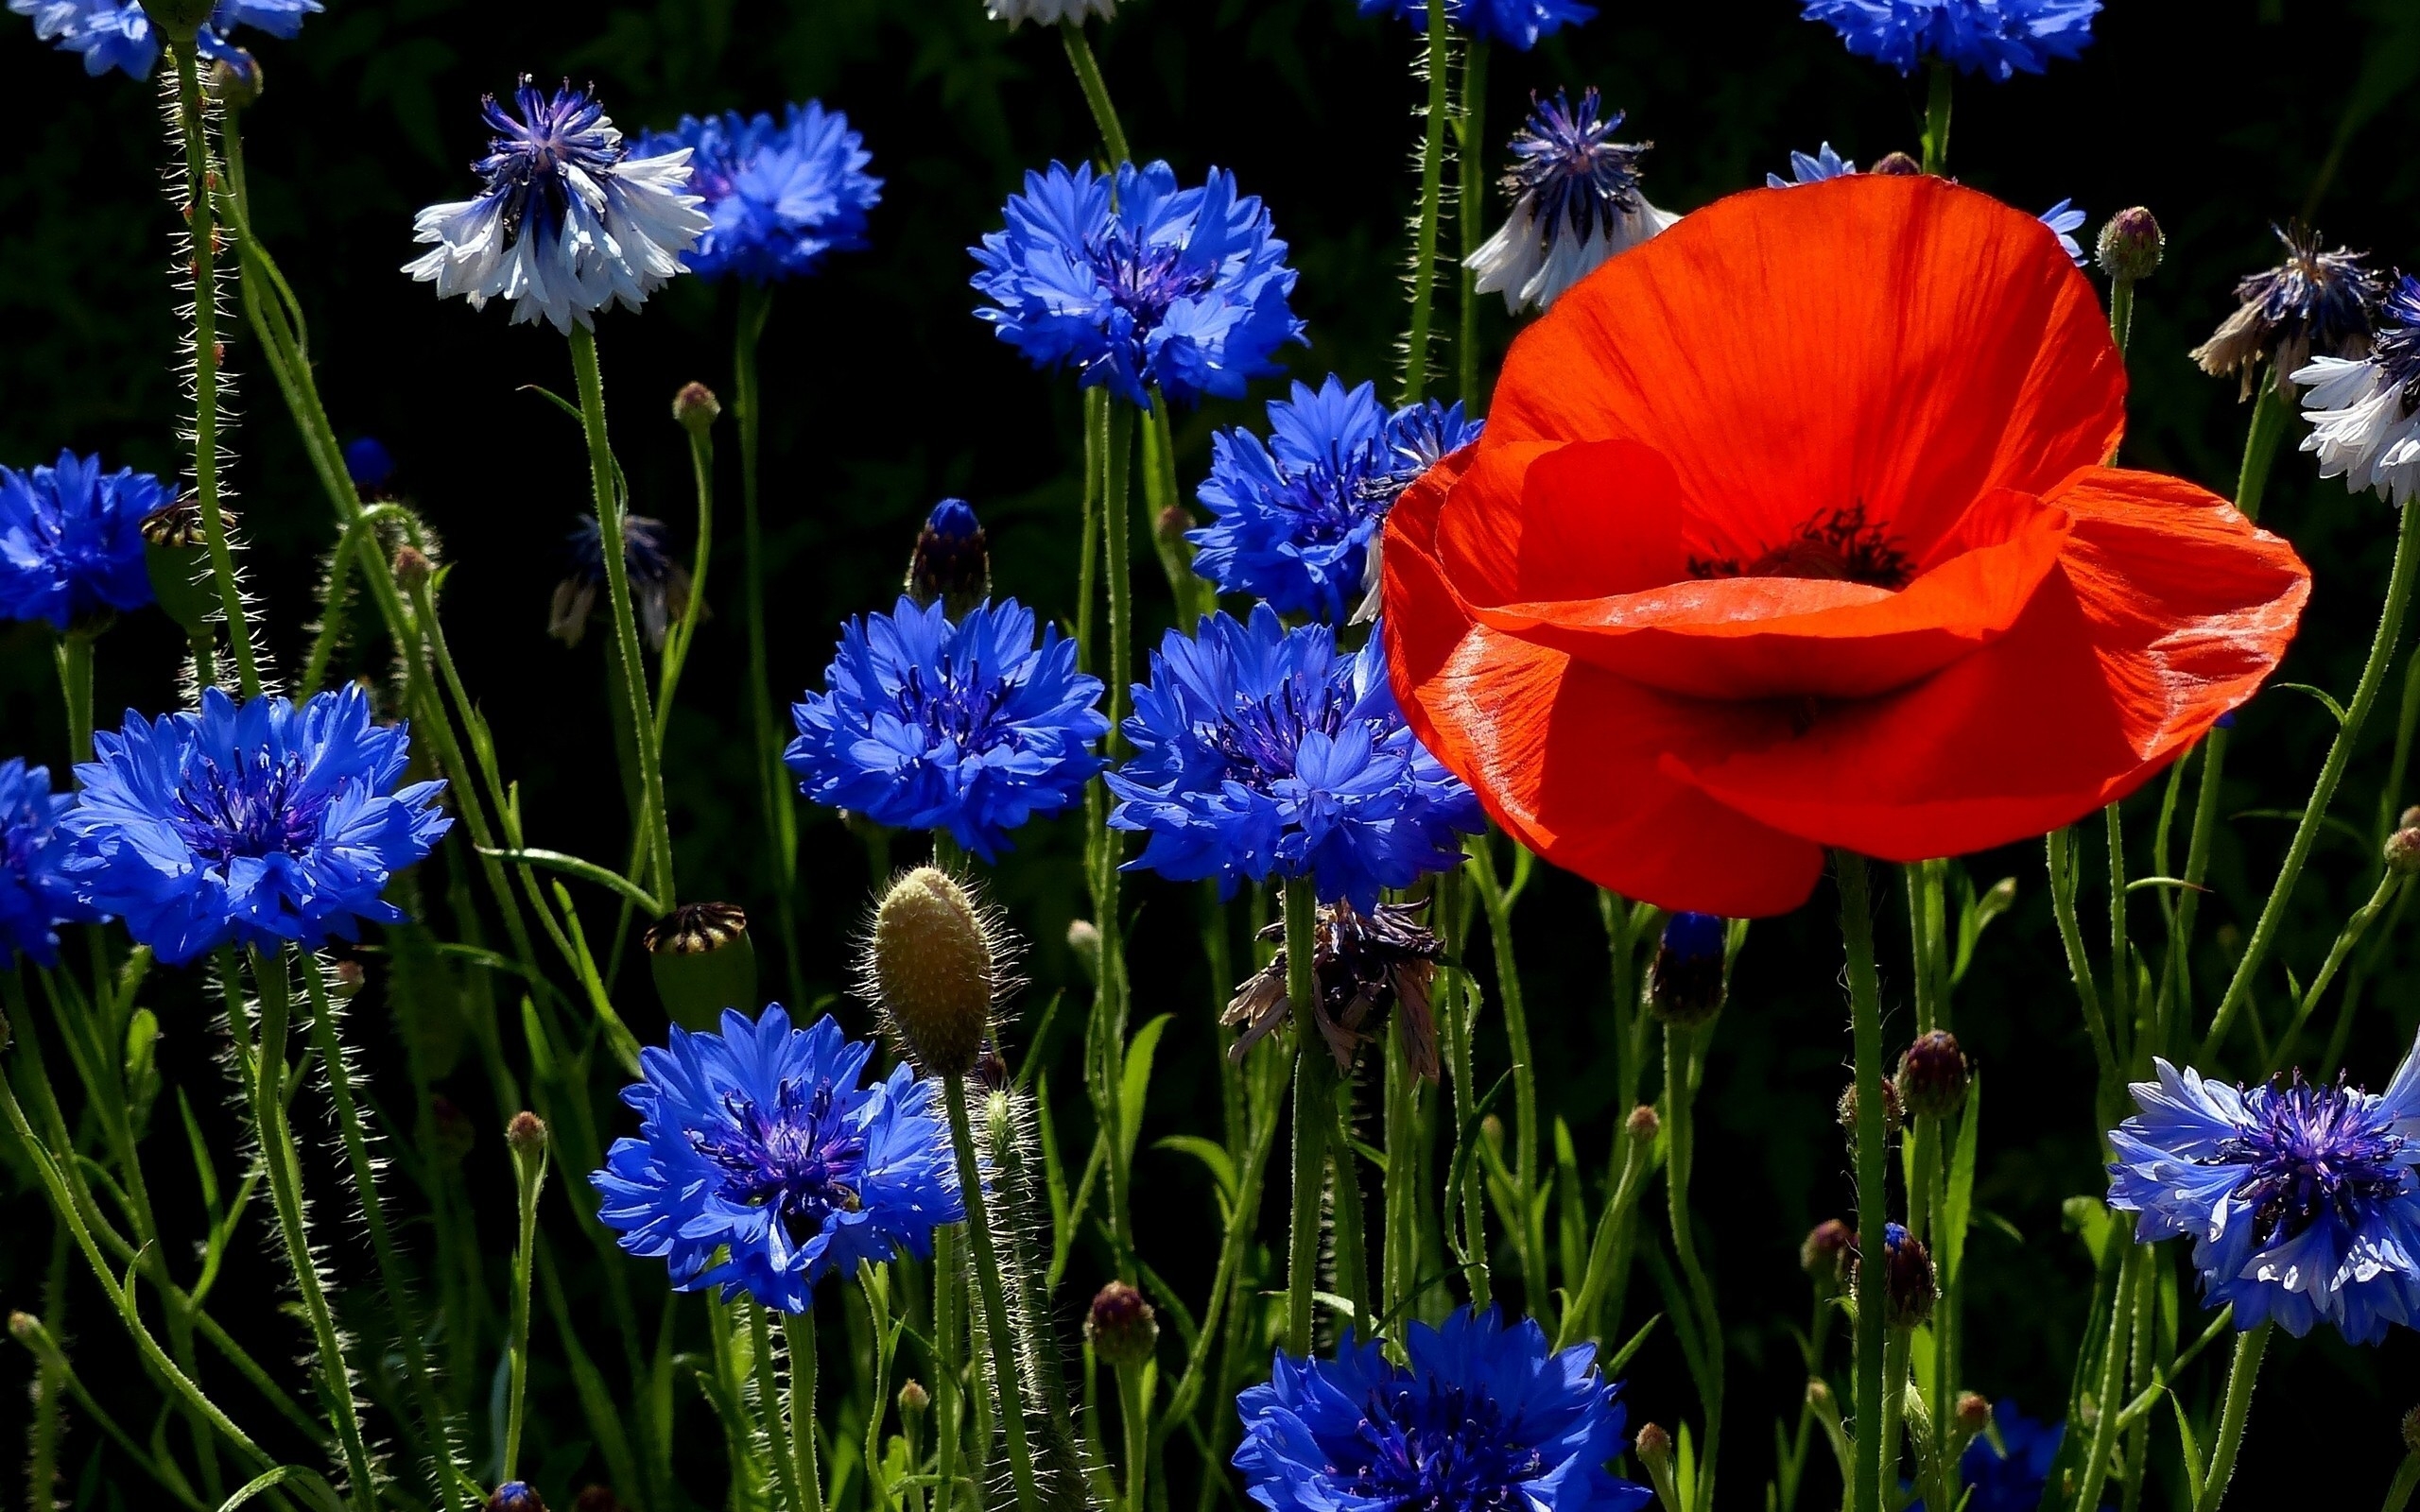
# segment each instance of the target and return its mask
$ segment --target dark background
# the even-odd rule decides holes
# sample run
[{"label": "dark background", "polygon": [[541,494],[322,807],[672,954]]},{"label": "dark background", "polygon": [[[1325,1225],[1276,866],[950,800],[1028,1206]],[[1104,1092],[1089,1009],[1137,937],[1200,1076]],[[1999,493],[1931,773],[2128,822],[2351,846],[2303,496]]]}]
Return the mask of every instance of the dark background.
[{"label": "dark background", "polygon": [[[449,632],[524,789],[532,842],[614,858],[625,842],[595,640],[567,651],[543,634],[562,538],[588,497],[578,429],[523,385],[570,389],[562,339],[433,296],[402,276],[415,207],[469,192],[478,95],[527,71],[593,80],[624,129],[818,94],[862,129],[887,188],[866,250],[779,293],[765,349],[772,665],[786,691],[817,678],[843,615],[886,606],[921,514],[947,492],[973,499],[991,529],[998,587],[1060,616],[1071,613],[1078,431],[1073,383],[1035,373],[973,318],[966,254],[1026,167],[1094,151],[1094,133],[1055,37],[988,24],[976,0],[663,0],[663,4],[337,0],[293,42],[260,41],[268,95],[245,119],[256,221],[304,300],[323,393],[340,433],[378,435],[399,458],[398,486],[446,537]],[[2169,231],[2169,263],[2139,293],[2129,460],[2231,491],[2248,408],[2183,356],[2228,309],[2231,280],[2273,260],[2267,225],[2299,212],[2387,263],[2420,262],[2420,8],[2402,0],[2114,0],[2083,60],[2001,86],[1962,82],[1949,160],[1961,178],[2031,210],[2071,196],[2094,215],[2145,202]],[[1288,353],[1293,375],[1391,379],[1413,146],[1410,29],[1355,17],[1348,0],[1133,0],[1096,42],[1137,153],[1236,170],[1291,243],[1312,346]],[[162,127],[149,85],[87,77],[0,18],[0,139],[16,144],[0,199],[0,462],[26,467],[67,446],[164,473],[174,468]],[[1754,1505],[1774,1412],[1796,1413],[1799,1236],[1848,1198],[1828,1108],[1845,1074],[1839,949],[1828,885],[1799,916],[1755,926],[1712,1058],[1697,1186],[1735,1348],[1725,1503]],[[1979,1230],[1967,1384],[2056,1414],[2090,1276],[2058,1205],[2101,1187],[2092,1138],[2090,1061],[2049,921],[2038,847],[1972,860],[1979,884],[2014,873],[2020,896],[1958,998],[1957,1025],[1991,1086],[1979,1202],[2024,1238]],[[1488,138],[1497,151],[1527,88],[1598,83],[1655,147],[1646,185],[1657,204],[1690,209],[1829,141],[1860,163],[1916,145],[1922,87],[1856,59],[1783,0],[1673,7],[1609,0],[1604,17],[1523,57],[1497,50]],[[2376,1351],[2318,1338],[2273,1347],[2243,1458],[2240,1505],[2264,1487],[2333,1487],[2365,1503],[2390,1475],[2420,1352],[2405,1332]],[[684,894],[762,902],[757,811],[747,762],[735,557],[724,555],[666,756]],[[666,403],[691,378],[728,391],[732,290],[688,281],[599,325],[610,406],[639,508],[692,534],[686,462]],[[1585,1168],[1600,1168],[1614,1130],[1601,936],[1588,887],[1549,872],[1525,899],[1518,930],[1548,1107],[1571,1121]],[[2393,532],[2385,505],[2319,482],[2288,446],[2264,520],[2294,540],[2318,575],[2305,632],[2282,676],[2348,694],[2371,628]],[[233,475],[277,662],[299,666],[330,518],[265,374],[245,390]],[[1143,882],[1138,1012],[1174,1011],[1148,1133],[1210,1126],[1211,986],[1191,963],[1189,897]],[[2323,839],[2276,960],[2307,977],[2360,894],[2395,683],[2337,805],[2358,833]],[[2330,731],[2308,699],[2273,693],[2243,713],[2225,811],[2297,808]],[[863,852],[826,813],[802,809],[809,995],[838,992],[865,892]],[[1079,897],[1071,825],[1028,830],[997,889],[1036,949],[1034,1002],[1067,980],[1063,928]],[[57,762],[64,745],[43,633],[0,628],[0,750]],[[2381,1086],[2420,1018],[2409,949],[2393,940],[2350,1040],[2353,1078]],[[100,713],[171,702],[176,634],[142,614],[101,643]],[[1174,1161],[1144,1184],[1143,1246],[1190,1297],[1210,1198]],[[2207,925],[2249,921],[2290,826],[2242,816],[2221,836]],[[1696,1413],[1676,1352],[1652,1347],[1633,1369],[1634,1411],[1666,1422]],[[1206,466],[1208,429],[1253,419],[1277,386],[1179,421],[1180,472],[1188,492]],[[170,1075],[210,1102],[209,1036],[168,994]],[[33,1308],[43,1246],[0,1246],[0,1304]],[[1904,902],[1885,897],[1885,990],[1905,1039]],[[1150,635],[1167,611],[1147,555],[1134,576]],[[123,1342],[86,1306],[88,1348],[112,1359]],[[724,519],[737,524],[732,433],[723,429]],[[1493,353],[1512,328],[1492,300],[1481,323]],[[37,1200],[16,1196],[17,1233],[42,1232]],[[13,1418],[25,1357],[0,1364]],[[537,1435],[577,1414],[540,1398]],[[354,1031],[380,1062],[374,1003]],[[1069,1298],[1099,1279],[1079,1259]]]}]

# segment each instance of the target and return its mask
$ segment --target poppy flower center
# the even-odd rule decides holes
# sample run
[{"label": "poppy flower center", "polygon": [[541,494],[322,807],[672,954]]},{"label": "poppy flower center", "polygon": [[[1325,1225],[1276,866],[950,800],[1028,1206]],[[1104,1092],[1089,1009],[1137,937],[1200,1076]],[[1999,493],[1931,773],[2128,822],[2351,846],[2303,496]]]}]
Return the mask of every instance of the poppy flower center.
[{"label": "poppy flower center", "polygon": [[1915,562],[1899,548],[1884,525],[1868,521],[1865,506],[1861,503],[1820,512],[1800,524],[1789,538],[1743,564],[1737,558],[1689,558],[1692,575],[1699,578],[1773,577],[1851,582],[1895,591],[1904,587],[1914,577]]}]

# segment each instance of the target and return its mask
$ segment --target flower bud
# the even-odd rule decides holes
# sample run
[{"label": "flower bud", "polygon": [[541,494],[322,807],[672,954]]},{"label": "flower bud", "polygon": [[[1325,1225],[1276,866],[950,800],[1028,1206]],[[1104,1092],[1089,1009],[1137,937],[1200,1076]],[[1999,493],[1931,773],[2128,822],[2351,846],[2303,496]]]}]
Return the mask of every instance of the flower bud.
[{"label": "flower bud", "polygon": [[364,499],[385,498],[395,470],[394,458],[389,449],[376,437],[363,436],[346,444],[342,454],[347,474]]},{"label": "flower bud", "polygon": [[398,585],[407,593],[416,593],[433,579],[434,566],[429,557],[414,546],[406,544],[397,548],[392,559],[392,572]]},{"label": "flower bud", "polygon": [[1885,1267],[1886,1325],[1893,1328],[1910,1329],[1929,1318],[1939,1293],[1937,1276],[1927,1246],[1897,1223],[1885,1224],[1886,1253]]},{"label": "flower bud", "polygon": [[1664,1022],[1691,1027],[1711,1020],[1723,1006],[1726,922],[1720,916],[1684,912],[1671,915],[1668,919],[1649,971],[1647,998],[1649,1008]]},{"label": "flower bud", "polygon": [[1970,1435],[1980,1434],[1990,1425],[1992,1418],[1992,1406],[1988,1400],[1979,1393],[1968,1391],[1958,1395],[1954,1408],[1954,1418],[1959,1431]]},{"label": "flower bud", "polygon": [[1933,1030],[1919,1037],[1901,1057],[1894,1088],[1903,1109],[1919,1116],[1946,1116],[1956,1113],[1965,1101],[1970,1076],[1969,1065],[1953,1036],[1946,1031]]},{"label": "flower bud", "polygon": [[731,903],[709,902],[681,905],[648,928],[644,936],[652,977],[669,1018],[695,1033],[714,1030],[725,1009],[752,1010],[756,1003],[756,965],[744,911]]},{"label": "flower bud", "polygon": [[909,1378],[901,1386],[897,1396],[897,1406],[903,1418],[913,1419],[921,1417],[930,1406],[929,1391],[917,1380]]},{"label": "flower bud", "polygon": [[1153,1308],[1138,1290],[1122,1280],[1113,1280],[1102,1287],[1093,1299],[1083,1326],[1085,1336],[1099,1360],[1116,1368],[1138,1367],[1150,1359],[1160,1334]]},{"label": "flower bud", "polygon": [[12,1311],[8,1317],[8,1329],[12,1339],[32,1348],[46,1336],[46,1331],[39,1317],[23,1311]]},{"label": "flower bud", "polygon": [[2420,1406],[2415,1406],[2405,1415],[2401,1422],[2401,1435],[2408,1452],[2414,1454],[2420,1454]]},{"label": "flower bud", "polygon": [[1158,514],[1155,524],[1156,536],[1163,544],[1180,552],[1190,553],[1191,547],[1186,535],[1198,525],[1197,520],[1183,504],[1172,502]]},{"label": "flower bud", "polygon": [[2096,253],[2100,268],[2114,281],[2134,282],[2150,277],[2160,264],[2164,248],[2164,232],[2150,210],[2138,206],[2120,211],[2104,224],[2099,236]]},{"label": "flower bud", "polygon": [[544,1150],[547,1140],[546,1125],[535,1113],[525,1109],[513,1115],[507,1125],[506,1137],[509,1145],[517,1153],[528,1153]]},{"label": "flower bud", "polygon": [[1642,1462],[1651,1473],[1668,1473],[1674,1444],[1668,1432],[1656,1423],[1649,1422],[1641,1427],[1635,1438],[1635,1449]]},{"label": "flower bud", "polygon": [[910,1058],[926,1074],[963,1074],[972,1069],[990,1027],[990,1010],[998,984],[990,926],[961,885],[943,871],[925,866],[908,872],[893,885],[877,910],[867,953],[866,984]]},{"label": "flower bud", "polygon": [[1868,173],[1888,176],[1922,176],[1924,172],[1921,163],[1914,157],[1904,151],[1893,151],[1872,164]]},{"label": "flower bud", "polygon": [[486,1503],[486,1512],[545,1512],[544,1504],[536,1490],[526,1483],[517,1480],[505,1483],[495,1487]]},{"label": "flower bud", "polygon": [[672,415],[678,424],[694,435],[701,435],[710,429],[721,413],[721,407],[716,394],[702,383],[692,382],[683,386],[677,393],[672,404]]},{"label": "flower bud", "polygon": [[1099,979],[1101,957],[1101,936],[1098,926],[1088,919],[1077,919],[1068,923],[1066,943],[1088,981],[1097,985]]},{"label": "flower bud", "polygon": [[2382,856],[2387,867],[2396,874],[2409,876],[2420,871],[2420,827],[2406,825],[2399,828],[2389,836],[2382,849]]},{"label": "flower bud", "polygon": [[1660,1134],[1660,1116],[1652,1106],[1643,1104],[1634,1108],[1625,1120],[1625,1128],[1629,1138],[1641,1144],[1651,1143]]},{"label": "flower bud", "polygon": [[357,958],[346,957],[336,960],[331,966],[326,988],[330,996],[338,1001],[349,1001],[358,993],[365,981],[365,969]]},{"label": "flower bud", "polygon": [[989,596],[991,590],[987,535],[971,507],[962,499],[950,498],[941,501],[931,511],[918,537],[902,590],[922,608],[940,600],[949,617],[956,620]]},{"label": "flower bud", "polygon": [[1806,1386],[1805,1399],[1808,1404],[1820,1411],[1832,1402],[1833,1394],[1828,1383],[1819,1377],[1810,1377]]},{"label": "flower bud", "polygon": [[[1898,1134],[1903,1123],[1903,1110],[1898,1091],[1893,1080],[1886,1076],[1881,1083],[1884,1107],[1884,1122],[1887,1136]],[[1854,1139],[1857,1135],[1858,1108],[1857,1085],[1853,1081],[1844,1088],[1836,1108],[1839,1125]]]},{"label": "flower bud", "polygon": [[209,633],[210,615],[219,607],[215,589],[204,585],[201,575],[207,571],[205,527],[196,496],[187,495],[145,514],[138,527],[144,539],[146,566],[158,604],[168,616],[190,634]]},{"label": "flower bud", "polygon": [[2396,829],[2408,829],[2420,828],[2420,805],[2414,805],[2406,808],[2397,819]]},{"label": "flower bud", "polygon": [[1848,1280],[1850,1256],[1854,1249],[1854,1234],[1845,1223],[1837,1219],[1828,1219],[1815,1227],[1802,1243],[1800,1259],[1802,1267],[1813,1284],[1819,1298],[1838,1295]]},{"label": "flower bud", "polygon": [[248,50],[238,47],[229,47],[212,62],[208,80],[209,92],[230,111],[241,111],[257,102],[264,86],[264,77],[259,62]]}]

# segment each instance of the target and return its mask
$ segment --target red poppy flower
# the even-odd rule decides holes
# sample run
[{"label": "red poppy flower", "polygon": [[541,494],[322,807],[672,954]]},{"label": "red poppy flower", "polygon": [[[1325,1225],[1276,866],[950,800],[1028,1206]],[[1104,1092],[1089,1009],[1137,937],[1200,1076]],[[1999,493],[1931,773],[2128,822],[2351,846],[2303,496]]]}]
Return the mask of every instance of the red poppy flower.
[{"label": "red poppy flower", "polygon": [[2043,833],[2129,793],[2256,689],[2285,652],[2309,587],[2296,553],[2207,490],[2175,478],[2106,467],[2123,430],[2124,369],[2091,286],[2032,217],[1939,180],[1872,176],[1733,196],[1604,266],[1513,343],[1481,441],[1434,468],[1392,509],[1381,561],[1393,683],[1414,730],[1517,839],[1561,866],[1660,906],[1737,916],[1779,914],[1806,900],[1832,846],[1900,862],[1961,853]]}]

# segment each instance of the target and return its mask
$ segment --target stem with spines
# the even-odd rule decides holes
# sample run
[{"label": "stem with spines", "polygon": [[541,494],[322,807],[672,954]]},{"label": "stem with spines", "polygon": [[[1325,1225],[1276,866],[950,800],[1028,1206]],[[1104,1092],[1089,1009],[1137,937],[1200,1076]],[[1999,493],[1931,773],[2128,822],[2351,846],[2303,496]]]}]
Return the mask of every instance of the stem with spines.
[{"label": "stem with spines", "polygon": [[1040,1512],[1041,1504],[1016,1362],[1009,1352],[1013,1347],[999,1259],[994,1246],[975,1142],[968,1115],[963,1073],[953,1070],[942,1073],[943,1093],[966,1215],[965,1231],[970,1240],[987,1333],[995,1354],[991,1374],[995,1385],[1002,1429],[1010,1459],[1016,1503],[1021,1512]]}]

